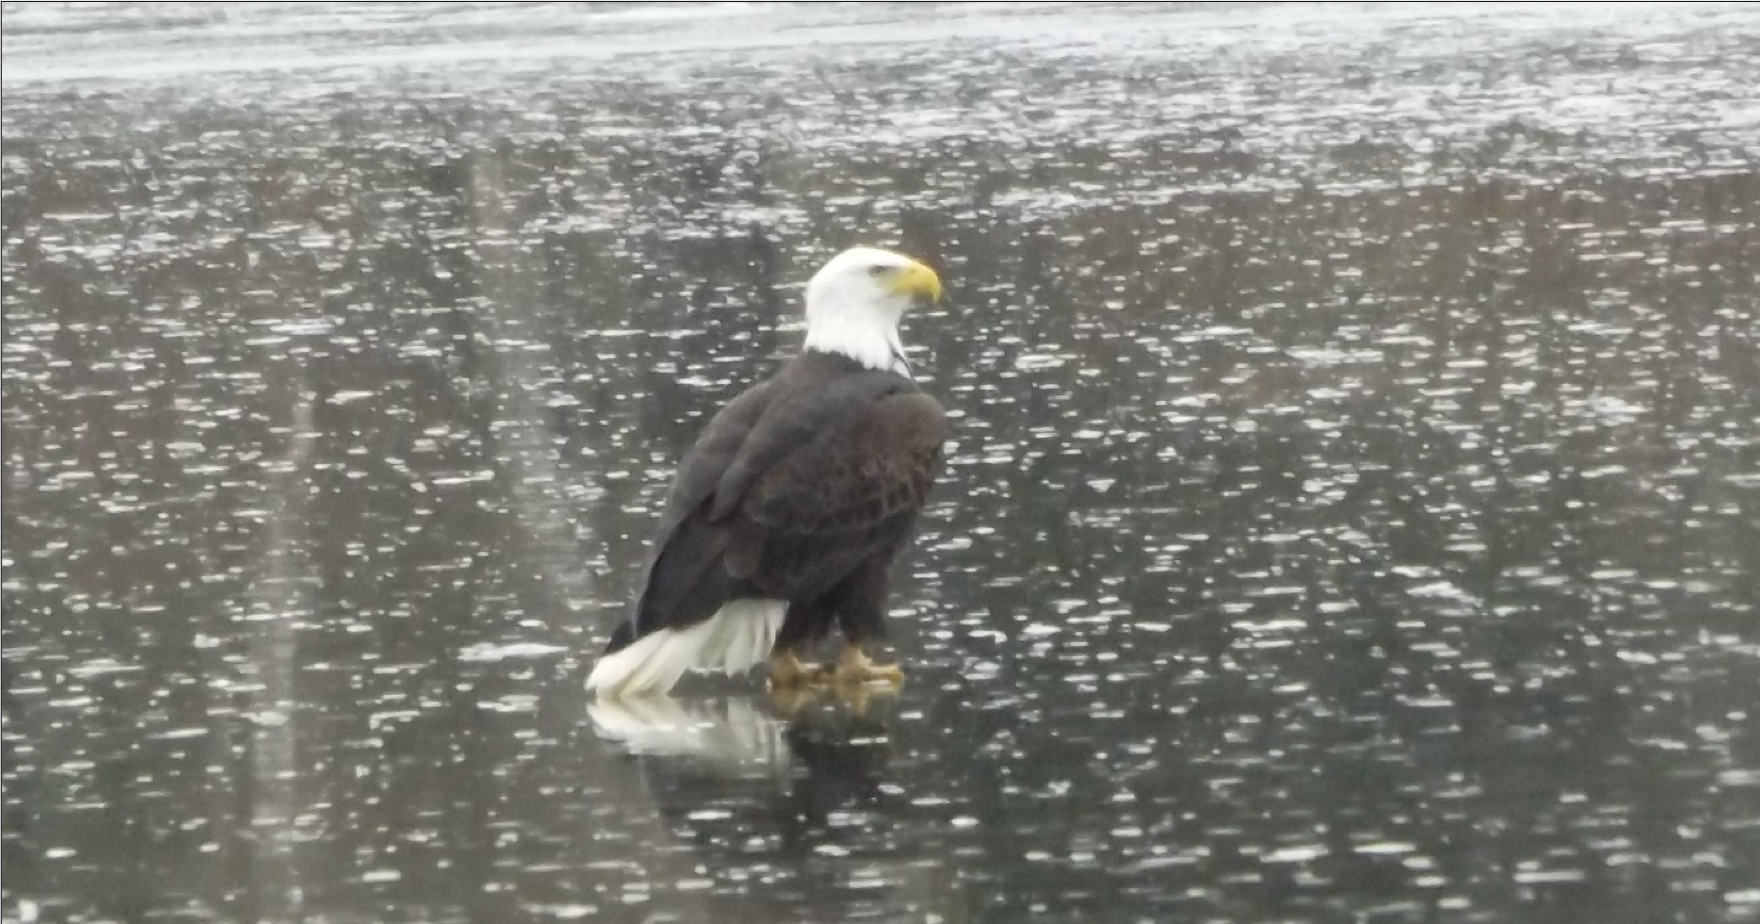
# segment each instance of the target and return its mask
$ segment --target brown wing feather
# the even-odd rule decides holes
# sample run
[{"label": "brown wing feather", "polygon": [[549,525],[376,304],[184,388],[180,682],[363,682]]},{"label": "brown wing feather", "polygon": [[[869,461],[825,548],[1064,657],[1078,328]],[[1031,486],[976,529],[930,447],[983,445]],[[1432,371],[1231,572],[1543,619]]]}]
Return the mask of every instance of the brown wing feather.
[{"label": "brown wing feather", "polygon": [[716,414],[681,463],[641,583],[642,589],[632,604],[632,618],[617,627],[608,650],[615,651],[644,632],[674,624],[687,624],[719,606],[718,587],[730,577],[719,566],[736,536],[705,521],[701,512],[727,468],[735,459],[768,406],[772,382],[762,382],[746,390]]},{"label": "brown wing feather", "polygon": [[668,500],[662,527],[662,535],[708,499],[747,444],[748,439],[768,408],[772,381],[760,382],[744,391],[717,413],[682,461]]},{"label": "brown wing feather", "polygon": [[709,515],[711,521],[725,520],[742,507],[755,483],[813,447],[845,441],[851,433],[858,433],[865,414],[886,397],[911,389],[911,382],[889,372],[865,370],[856,374],[840,377],[814,390],[767,408],[735,455],[726,465],[716,485]]},{"label": "brown wing feather", "polygon": [[944,413],[937,401],[915,390],[887,395],[861,409],[767,469],[754,482],[741,508],[747,517],[767,530],[798,535],[867,531],[922,507],[934,479],[948,431]]},{"label": "brown wing feather", "polygon": [[[836,580],[885,536],[897,533],[926,498],[949,432],[941,406],[893,373],[863,370],[804,386],[798,378],[786,385],[773,380],[744,392],[715,417],[682,463],[632,615],[614,634],[608,650],[615,651],[646,631],[703,620],[749,580],[787,594],[792,580]],[[772,541],[817,543],[824,537],[823,556],[815,561],[792,559],[779,571],[765,570]]]}]

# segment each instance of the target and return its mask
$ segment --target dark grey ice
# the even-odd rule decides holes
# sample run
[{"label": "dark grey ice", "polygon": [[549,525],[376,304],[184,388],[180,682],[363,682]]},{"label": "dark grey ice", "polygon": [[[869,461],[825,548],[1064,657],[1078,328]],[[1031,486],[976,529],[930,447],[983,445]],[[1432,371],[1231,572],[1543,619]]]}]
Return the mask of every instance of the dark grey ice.
[{"label": "dark grey ice", "polygon": [[[13,922],[1176,922],[1740,924],[1760,918],[1760,14],[1754,5],[866,4],[6,4],[3,15],[3,766],[1,920]],[[912,364],[957,424],[948,470],[895,579],[891,641],[909,676],[897,694],[774,702],[758,677],[681,687],[672,700],[619,708],[588,699],[581,682],[630,595],[672,468],[709,414],[798,348],[800,285],[829,254],[863,242],[929,259],[949,287],[944,305],[906,320]]]}]

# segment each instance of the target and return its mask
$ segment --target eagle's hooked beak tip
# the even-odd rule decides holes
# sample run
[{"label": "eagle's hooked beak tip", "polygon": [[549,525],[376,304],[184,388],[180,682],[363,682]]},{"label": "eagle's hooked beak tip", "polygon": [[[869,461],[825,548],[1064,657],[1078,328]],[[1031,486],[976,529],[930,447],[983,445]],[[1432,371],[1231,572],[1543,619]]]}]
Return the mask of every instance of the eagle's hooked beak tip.
[{"label": "eagle's hooked beak tip", "polygon": [[899,279],[898,288],[901,294],[907,294],[927,301],[932,304],[940,301],[943,294],[943,287],[938,275],[928,265],[912,260]]}]

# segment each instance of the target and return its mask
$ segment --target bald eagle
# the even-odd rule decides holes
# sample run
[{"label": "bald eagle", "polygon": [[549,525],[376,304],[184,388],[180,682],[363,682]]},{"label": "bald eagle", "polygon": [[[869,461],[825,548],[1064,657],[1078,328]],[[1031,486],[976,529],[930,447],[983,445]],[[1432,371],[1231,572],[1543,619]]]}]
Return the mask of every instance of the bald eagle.
[{"label": "bald eagle", "polygon": [[[805,295],[805,348],[770,378],[746,389],[713,418],[680,465],[651,549],[639,593],[585,684],[602,696],[668,692],[689,670],[720,670],[733,675],[767,660],[770,683],[776,687],[902,679],[898,667],[869,661],[863,646],[883,640],[890,565],[904,546],[936,476],[950,432],[943,408],[915,384],[898,335],[900,320],[914,302],[939,300],[941,281],[927,265],[896,253],[863,247],[838,254],[810,279]],[[841,630],[845,645],[834,669],[804,663],[799,655],[835,630]]]}]

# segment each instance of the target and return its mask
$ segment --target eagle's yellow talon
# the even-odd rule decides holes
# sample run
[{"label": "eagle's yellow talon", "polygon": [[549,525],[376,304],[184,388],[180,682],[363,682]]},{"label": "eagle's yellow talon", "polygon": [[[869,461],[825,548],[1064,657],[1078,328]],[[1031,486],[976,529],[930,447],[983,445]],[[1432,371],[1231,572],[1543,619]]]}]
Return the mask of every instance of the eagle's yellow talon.
[{"label": "eagle's yellow talon", "polygon": [[798,689],[823,682],[830,674],[829,669],[817,664],[799,661],[792,652],[782,652],[772,656],[769,663],[769,683],[772,690]]},{"label": "eagle's yellow talon", "polygon": [[851,644],[845,647],[833,676],[833,681],[840,685],[863,684],[878,682],[897,685],[903,683],[904,673],[897,664],[878,664],[870,661],[858,646]]}]

